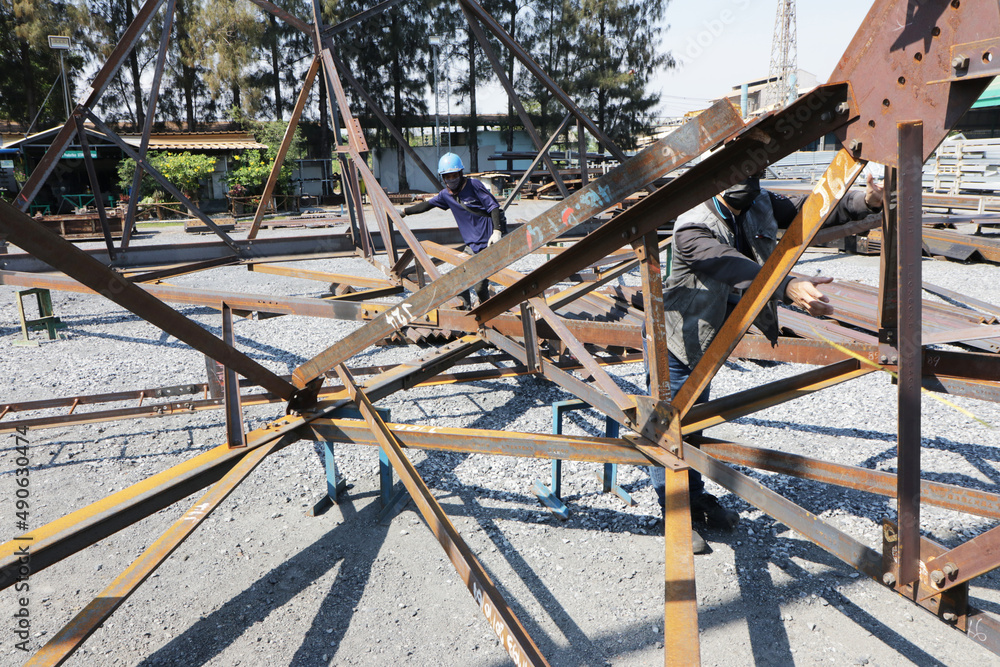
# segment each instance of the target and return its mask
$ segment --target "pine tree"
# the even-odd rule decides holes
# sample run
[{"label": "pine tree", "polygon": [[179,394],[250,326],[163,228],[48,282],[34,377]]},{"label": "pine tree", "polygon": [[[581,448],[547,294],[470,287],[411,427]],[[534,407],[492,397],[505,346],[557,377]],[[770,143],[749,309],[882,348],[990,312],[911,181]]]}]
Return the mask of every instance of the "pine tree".
[{"label": "pine tree", "polygon": [[641,1],[635,0],[582,0],[579,34],[580,50],[585,56],[580,64],[580,75],[576,83],[582,105],[593,117],[599,128],[622,149],[634,149],[638,135],[649,130],[652,120],[651,110],[659,103],[659,95],[647,92],[648,83],[657,70],[673,66],[674,62],[669,54],[658,52],[660,25],[666,0]]},{"label": "pine tree", "polygon": [[[81,37],[79,16],[74,5],[63,1],[39,2],[31,0],[0,1],[0,32],[3,36],[0,42],[0,90],[19,92],[15,94],[0,95],[0,116],[17,121],[27,127],[37,115],[47,93],[60,74],[60,53],[49,48],[47,35],[69,35],[75,42]],[[64,120],[63,88],[60,84],[54,88],[47,104],[35,126],[43,128]],[[82,61],[74,49],[64,53],[70,109],[73,105],[72,70],[78,68]]]}]

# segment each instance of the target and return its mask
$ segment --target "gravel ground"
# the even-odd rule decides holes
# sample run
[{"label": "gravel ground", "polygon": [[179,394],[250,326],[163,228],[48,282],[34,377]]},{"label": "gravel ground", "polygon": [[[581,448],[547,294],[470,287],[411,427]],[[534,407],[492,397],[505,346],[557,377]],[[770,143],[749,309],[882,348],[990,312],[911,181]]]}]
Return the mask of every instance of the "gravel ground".
[{"label": "gravel ground", "polygon": [[[71,665],[502,665],[508,660],[462,583],[411,504],[387,524],[378,523],[377,452],[364,446],[337,446],[337,465],[352,486],[343,502],[318,518],[306,513],[326,489],[322,461],[314,444],[301,441],[268,458],[67,663]],[[530,492],[535,480],[549,478],[548,461],[413,451],[416,466],[552,665],[662,665],[664,540],[655,496],[642,469],[622,466],[618,481],[638,502],[630,507],[600,489],[595,464],[565,463],[563,489],[572,517],[563,523],[544,510]],[[707,665],[899,665],[1000,665],[1000,658],[855,571],[711,482],[709,487],[743,518],[735,532],[702,531],[713,551],[696,559],[702,661]],[[52,293],[56,313],[67,325],[68,339],[31,348],[12,345],[20,335],[13,289],[0,286],[0,365],[6,402],[205,381],[204,357],[116,306],[95,296]],[[31,528],[42,525],[223,442],[223,414],[203,413],[30,432]],[[708,431],[712,435],[872,469],[895,470],[896,389],[884,374],[872,374],[829,392],[808,396]],[[551,403],[570,396],[534,377],[411,389],[379,402],[395,422],[550,433]],[[192,497],[30,577],[31,649],[45,643],[194,502]],[[984,427],[927,396],[923,400],[924,478],[996,492],[1000,476],[997,429]],[[236,321],[237,346],[268,367],[284,374],[357,327],[356,323],[291,317]],[[879,496],[741,469],[879,551],[880,520],[895,516],[893,503]],[[325,284],[225,268],[172,280],[173,284],[277,294],[320,295]],[[924,280],[996,303],[996,266],[924,261]],[[992,527],[987,520],[924,506],[921,524],[926,536],[953,546]],[[876,284],[879,258],[808,253],[796,270]],[[711,386],[715,397],[803,371],[804,366],[728,363]],[[15,437],[0,435],[0,525],[5,540],[23,531],[15,530]],[[1000,613],[997,576],[987,574],[970,588],[974,606]],[[367,349],[351,365],[402,362],[417,355],[417,347]],[[301,262],[309,268],[379,277],[379,272],[360,259]],[[19,664],[26,659],[9,624],[0,628],[0,664]],[[603,423],[592,413],[568,415],[565,433],[601,435]],[[644,369],[636,363],[611,370],[625,391],[637,393]],[[958,398],[953,401],[993,424],[1000,424],[1000,405]],[[220,315],[210,308],[180,307],[181,312],[219,334]],[[268,422],[283,410],[275,405],[246,409],[249,427]],[[174,228],[162,228],[138,242],[167,243],[191,240]],[[20,593],[0,592],[0,611],[14,614]]]}]

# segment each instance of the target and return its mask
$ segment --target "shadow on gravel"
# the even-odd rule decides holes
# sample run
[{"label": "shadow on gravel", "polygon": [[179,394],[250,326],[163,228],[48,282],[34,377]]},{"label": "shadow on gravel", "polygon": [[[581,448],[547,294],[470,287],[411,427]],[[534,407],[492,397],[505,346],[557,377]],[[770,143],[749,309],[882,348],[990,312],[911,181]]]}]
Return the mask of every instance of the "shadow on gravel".
[{"label": "shadow on gravel", "polygon": [[[353,500],[372,494],[345,495],[338,506],[344,520],[312,544],[260,577],[257,581],[138,664],[143,667],[205,664],[223,652],[235,639],[294,598],[339,564],[339,571],[292,660],[291,665],[317,665],[317,655],[325,652],[334,654],[349,625],[349,618],[362,596],[369,579],[372,564],[378,555],[388,528],[377,524],[378,502],[368,502],[359,513],[355,508]],[[366,540],[355,539],[353,533],[360,530],[366,531]],[[334,628],[328,635],[324,628]]]},{"label": "shadow on gravel", "polygon": [[[836,589],[841,583],[831,583],[827,575],[821,576],[810,572],[789,558],[760,557],[759,551],[736,545],[737,539],[746,539],[742,527],[749,527],[767,543],[785,542],[789,548],[789,556],[830,568],[834,577],[843,578],[843,584],[851,585],[854,579],[843,573],[851,568],[813,543],[798,539],[788,540],[772,535],[775,527],[781,525],[768,515],[751,522],[742,522],[740,532],[729,533],[717,531],[704,533],[715,541],[727,543],[733,547],[735,568],[740,590],[740,601],[716,607],[711,614],[700,614],[700,624],[703,628],[745,619],[748,626],[755,664],[778,666],[797,664],[791,649],[781,608],[782,597],[814,595],[830,604],[830,612],[838,611],[914,664],[938,667],[945,665],[901,635],[882,621],[859,607]],[[794,580],[777,586],[767,570],[767,563],[773,563]],[[850,661],[864,656],[838,656],[843,660]],[[754,604],[752,610],[743,607],[750,601]],[[895,595],[886,590],[885,596]]]}]

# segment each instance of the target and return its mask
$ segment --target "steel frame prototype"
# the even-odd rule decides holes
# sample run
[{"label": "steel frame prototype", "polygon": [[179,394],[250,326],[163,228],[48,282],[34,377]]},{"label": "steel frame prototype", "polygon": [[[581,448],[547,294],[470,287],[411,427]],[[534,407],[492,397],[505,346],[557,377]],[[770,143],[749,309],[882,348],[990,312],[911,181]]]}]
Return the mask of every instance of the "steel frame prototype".
[{"label": "steel frame prototype", "polygon": [[[175,0],[147,0],[18,195],[15,206],[0,203],[0,235],[30,255],[1,255],[3,284],[101,294],[203,353],[224,369],[224,382],[0,405],[0,431],[224,408],[228,442],[31,532],[34,573],[197,491],[209,489],[170,529],[26,663],[60,665],[268,455],[301,438],[379,446],[515,664],[545,665],[546,660],[406,456],[409,448],[665,467],[667,474],[665,518],[665,665],[696,664],[701,661],[686,471],[694,468],[860,571],[929,610],[1000,654],[1000,622],[968,605],[968,581],[1000,565],[995,548],[999,527],[949,550],[920,536],[920,507],[925,503],[1000,519],[1000,495],[920,480],[920,385],[997,401],[1000,365],[995,355],[924,350],[920,288],[921,164],[1000,70],[1000,11],[995,3],[877,0],[827,83],[746,126],[728,103],[719,103],[629,159],[475,0],[456,0],[514,105],[564,199],[472,258],[447,247],[447,236],[417,235],[405,225],[365,162],[365,137],[350,109],[343,82],[355,90],[432,181],[438,182],[339,57],[336,35],[397,3],[388,0],[336,26],[323,25],[317,1],[309,22],[262,0],[252,2],[310,36],[315,51],[279,152],[283,156],[317,75],[325,81],[350,221],[348,236],[257,240],[267,196],[263,196],[245,240],[231,238],[149,164],[146,153],[172,25]],[[667,242],[657,234],[672,218],[830,131],[844,145],[678,395],[669,399],[660,255]],[[887,190],[898,193],[884,213],[880,288],[870,318],[874,333],[866,337],[828,323],[814,323],[843,346],[787,336],[773,349],[747,330],[869,160],[887,165]],[[137,162],[134,184],[144,170],[220,238],[219,244],[156,250],[129,247],[136,207],[130,202],[119,247],[111,237],[88,150],[83,151],[105,237],[105,252],[82,252],[24,214],[74,135],[84,139],[83,122],[93,123]],[[694,435],[702,429],[879,370],[899,374],[898,475],[866,470]],[[374,404],[392,393],[423,383],[455,382],[520,374],[542,376],[623,427],[623,439],[386,424]],[[620,167],[570,193],[548,157],[548,146],[524,111],[489,40],[491,34],[566,107],[567,116],[621,159]],[[899,523],[886,522],[880,553],[738,471],[731,463],[896,497]],[[364,325],[281,378],[233,347],[231,317],[250,312],[271,316],[292,313],[363,321]],[[154,23],[163,27],[140,148],[127,146],[95,113],[95,104],[143,33]],[[256,270],[330,282],[334,297],[320,299],[228,293],[155,284],[162,277],[236,264]],[[815,370],[696,406],[695,400],[731,355],[818,364]],[[440,331],[450,340],[399,366],[349,370],[345,363],[387,337],[425,343]],[[374,281],[266,264],[347,252],[363,256],[386,275]],[[607,375],[606,364],[635,360],[646,324],[651,396],[628,395]],[[166,305],[165,301],[215,306],[225,315],[222,340]],[[248,434],[243,428],[242,405],[285,401],[286,415]],[[484,278],[500,287],[497,294],[470,313],[446,309],[460,293]],[[518,365],[485,372],[447,373],[487,347]],[[19,536],[0,546],[0,589],[17,581]],[[508,268],[515,260],[542,250],[556,255],[526,276]],[[630,294],[604,286],[621,274],[639,268],[643,290]],[[62,406],[69,414],[25,420],[3,419],[20,411]],[[127,400],[140,405],[73,414],[77,406]],[[607,212],[641,189],[650,192],[635,205],[610,218]],[[704,159],[656,190],[651,182],[704,155]],[[369,299],[406,290],[403,300],[387,305]],[[361,182],[371,200],[374,221],[362,205]],[[548,242],[578,238],[568,249],[550,249]],[[787,325],[801,328],[803,315],[788,313]],[[280,156],[264,191],[274,192]],[[351,405],[364,419],[343,418]],[[360,371],[372,375],[363,385],[353,378]],[[341,385],[321,386],[335,374]],[[442,261],[456,266],[442,275]]]}]

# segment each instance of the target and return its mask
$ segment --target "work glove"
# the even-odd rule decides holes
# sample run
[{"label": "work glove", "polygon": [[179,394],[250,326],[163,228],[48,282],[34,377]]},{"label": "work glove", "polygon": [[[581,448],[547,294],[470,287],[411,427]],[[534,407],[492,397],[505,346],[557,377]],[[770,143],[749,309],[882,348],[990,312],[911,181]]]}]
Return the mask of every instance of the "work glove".
[{"label": "work glove", "polygon": [[404,208],[398,208],[397,211],[398,215],[402,218],[405,218],[407,214]]},{"label": "work glove", "polygon": [[501,239],[501,234],[500,230],[494,230],[491,235],[488,241],[487,246],[491,246],[496,243]]}]

